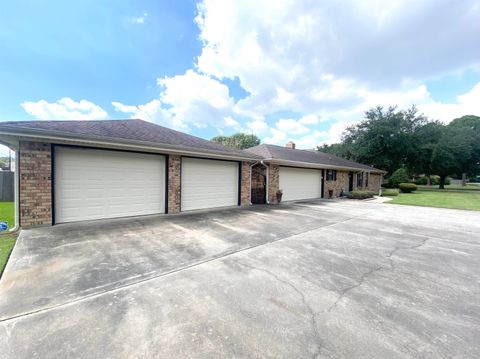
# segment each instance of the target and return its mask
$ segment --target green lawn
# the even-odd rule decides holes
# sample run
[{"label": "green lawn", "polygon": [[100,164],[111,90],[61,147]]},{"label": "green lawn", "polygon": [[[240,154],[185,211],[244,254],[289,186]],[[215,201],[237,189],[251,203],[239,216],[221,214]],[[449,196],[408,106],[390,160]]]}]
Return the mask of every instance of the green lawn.
[{"label": "green lawn", "polygon": [[4,221],[8,222],[8,227],[9,229],[13,228],[15,224],[14,221],[14,202],[0,202],[0,222]]},{"label": "green lawn", "polygon": [[0,278],[2,274],[6,264],[14,245],[16,240],[16,236],[11,236],[7,237],[0,237]]},{"label": "green lawn", "polygon": [[[451,185],[447,185],[445,186],[445,190],[459,191],[480,191],[480,184],[467,184],[466,186],[456,185],[458,184],[453,184]],[[439,190],[438,185],[431,186],[421,185],[417,185],[418,188],[424,190]]]},{"label": "green lawn", "polygon": [[453,192],[437,190],[438,191],[430,190],[417,190],[416,192],[407,194],[408,193],[401,193],[390,201],[387,203],[396,204],[411,205],[436,207],[459,209],[476,210],[480,211],[480,192]]},{"label": "green lawn", "polygon": [[[7,235],[3,236],[0,236],[0,277],[3,272],[5,266],[15,243],[16,239],[16,235]],[[8,228],[10,229],[14,227],[14,202],[0,202],[0,222],[8,221]]]}]

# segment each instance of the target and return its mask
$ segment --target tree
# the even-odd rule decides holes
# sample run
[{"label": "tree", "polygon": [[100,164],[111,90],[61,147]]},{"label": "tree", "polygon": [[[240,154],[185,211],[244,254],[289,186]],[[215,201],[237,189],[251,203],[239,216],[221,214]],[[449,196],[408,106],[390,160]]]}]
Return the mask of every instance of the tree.
[{"label": "tree", "polygon": [[444,125],[439,122],[429,122],[418,128],[416,130],[413,135],[412,144],[413,148],[415,148],[415,155],[412,162],[408,164],[411,171],[418,174],[424,174],[427,176],[428,180],[427,184],[430,185],[430,176],[434,174],[432,166],[432,158],[433,152],[441,139]]},{"label": "tree", "polygon": [[409,182],[409,177],[407,172],[405,168],[399,168],[391,175],[388,181],[390,186],[395,188],[399,188],[400,183],[405,183]]},{"label": "tree", "polygon": [[465,169],[469,167],[469,162],[472,156],[472,146],[474,139],[472,131],[465,127],[447,126],[443,126],[441,131],[442,131],[439,141],[434,145],[430,164],[432,172],[440,176],[439,185],[439,189],[444,189],[446,177],[450,175],[462,173]]},{"label": "tree", "polygon": [[[384,109],[380,105],[365,112],[365,120],[355,125],[348,127],[342,135],[342,143],[340,146],[336,145],[331,145],[327,150],[334,150],[343,157],[380,168],[385,170],[391,174],[398,168],[402,166],[409,166],[412,162],[415,156],[415,147],[413,143],[413,133],[427,122],[427,119],[413,107],[407,110],[399,110],[394,106]],[[322,146],[322,150],[326,149]]]},{"label": "tree", "polygon": [[211,141],[215,142],[220,143],[226,146],[238,149],[244,149],[256,146],[260,144],[260,139],[256,135],[252,134],[237,133],[230,136],[217,136],[212,138]]},{"label": "tree", "polygon": [[[463,174],[462,178],[464,182],[466,179],[466,174],[474,177],[480,173],[480,117],[471,115],[467,115],[459,118],[454,119],[448,126],[454,128],[463,128],[469,130],[469,138],[471,142],[471,153],[469,157],[465,162],[463,169],[462,168]],[[468,138],[464,139],[467,140]]]}]

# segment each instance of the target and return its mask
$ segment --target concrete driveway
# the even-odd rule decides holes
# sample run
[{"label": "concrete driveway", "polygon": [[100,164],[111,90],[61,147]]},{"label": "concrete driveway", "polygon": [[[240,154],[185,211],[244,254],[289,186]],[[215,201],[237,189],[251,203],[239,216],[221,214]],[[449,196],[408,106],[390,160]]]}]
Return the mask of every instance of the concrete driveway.
[{"label": "concrete driveway", "polygon": [[0,283],[0,358],[51,358],[252,357],[362,357],[369,358],[480,357],[480,213],[351,201],[318,201],[306,203],[182,215],[88,222],[23,231]]}]

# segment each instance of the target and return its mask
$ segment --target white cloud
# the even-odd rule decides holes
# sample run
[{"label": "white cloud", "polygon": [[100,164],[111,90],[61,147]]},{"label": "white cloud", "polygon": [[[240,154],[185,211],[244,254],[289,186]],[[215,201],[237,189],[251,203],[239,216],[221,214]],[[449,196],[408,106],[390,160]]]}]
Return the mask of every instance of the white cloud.
[{"label": "white cloud", "polygon": [[133,17],[129,19],[130,22],[134,24],[144,24],[148,16],[148,13],[146,12],[144,12],[141,16]]},{"label": "white cloud", "polygon": [[45,100],[40,100],[36,102],[32,102],[28,101],[21,104],[21,105],[27,113],[39,120],[101,120],[109,118],[107,112],[97,105],[86,100],[82,100],[77,102],[68,97],[64,97],[56,102],[50,103]]},{"label": "white cloud", "polygon": [[[200,28],[200,38],[204,46],[197,60],[197,70],[218,79],[236,78],[249,95],[235,104],[235,112],[255,119],[255,124],[263,124],[263,118],[281,111],[291,111],[322,120],[331,118],[334,122],[328,141],[338,140],[340,128],[363,117],[363,112],[370,107],[378,105],[406,107],[416,104],[429,115],[440,117],[440,107],[448,114],[476,110],[464,100],[447,107],[435,104],[424,84],[425,80],[470,68],[478,68],[480,61],[480,47],[471,45],[477,42],[480,11],[477,1],[452,2],[445,0],[428,0],[420,2],[400,1],[356,0],[345,6],[340,2],[320,2],[313,0],[294,1],[290,0],[265,1],[205,0],[198,6],[197,24]],[[266,139],[284,139],[278,130],[298,135],[308,123],[294,123],[283,122]]]},{"label": "white cloud", "polygon": [[157,80],[160,90],[159,98],[143,105],[135,106],[128,106],[118,102],[111,103],[117,111],[180,129],[187,129],[193,126],[197,128],[203,128],[210,126],[217,128],[228,127],[234,127],[234,99],[230,97],[228,87],[219,81],[204,74],[200,74],[193,70],[187,70],[184,74],[171,77],[165,77]]},{"label": "white cloud", "polygon": [[420,111],[422,111],[430,117],[441,121],[447,123],[456,118],[469,114],[480,116],[480,81],[468,92],[457,97],[457,101],[454,103],[446,103],[436,102],[432,100],[418,106]]},{"label": "white cloud", "polygon": [[310,130],[309,128],[302,124],[298,121],[293,119],[281,119],[276,122],[276,128],[280,130],[281,131],[289,133],[293,135],[300,135],[308,133]]},{"label": "white cloud", "polygon": [[[213,128],[220,132],[242,131],[259,135],[264,141],[282,145],[289,140],[295,141],[299,147],[312,148],[321,142],[337,142],[345,127],[362,119],[364,111],[376,105],[407,107],[416,104],[427,116],[444,121],[466,114],[479,114],[480,84],[450,103],[434,101],[425,83],[429,78],[439,78],[451,73],[461,73],[468,68],[480,70],[480,47],[471,45],[477,43],[480,8],[477,0],[454,2],[444,0],[406,1],[354,0],[347,6],[337,1],[297,0],[204,0],[198,6],[197,22],[203,47],[200,55],[185,73],[158,79],[159,95],[145,104],[131,105],[113,101],[114,111],[193,133],[196,128]],[[45,101],[27,102],[22,105],[28,113],[42,119],[65,118],[106,118],[106,112],[93,103],[65,98],[51,104]],[[237,81],[248,95],[236,101],[223,81],[228,78]],[[131,20],[137,24],[144,24],[148,13]]]}]

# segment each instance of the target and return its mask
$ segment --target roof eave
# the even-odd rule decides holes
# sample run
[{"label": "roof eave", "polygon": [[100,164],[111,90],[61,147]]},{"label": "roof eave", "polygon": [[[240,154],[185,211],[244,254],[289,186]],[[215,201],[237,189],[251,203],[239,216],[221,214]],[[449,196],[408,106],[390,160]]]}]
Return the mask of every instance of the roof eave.
[{"label": "roof eave", "polygon": [[73,141],[77,143],[81,143],[87,145],[107,145],[127,147],[132,149],[145,150],[151,149],[157,152],[165,152],[171,154],[213,157],[218,158],[253,161],[263,159],[259,156],[245,153],[245,156],[227,152],[203,149],[201,150],[197,148],[144,141],[139,141],[99,136],[81,136],[60,131],[54,131],[39,129],[14,128],[0,125],[0,135],[6,135],[20,137],[27,137],[41,140],[56,141]]},{"label": "roof eave", "polygon": [[281,165],[291,166],[306,167],[322,169],[335,169],[339,170],[358,171],[364,171],[384,174],[387,172],[372,168],[368,168],[370,169],[357,167],[340,166],[328,164],[321,163],[305,162],[288,160],[272,158],[268,158],[263,160],[269,163]]}]

